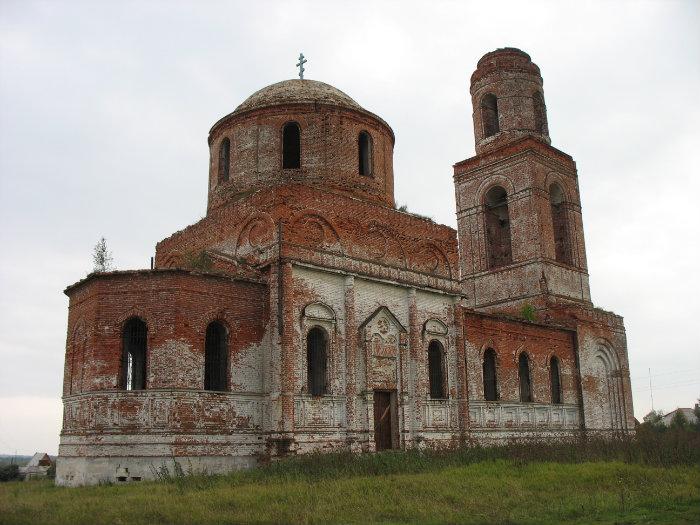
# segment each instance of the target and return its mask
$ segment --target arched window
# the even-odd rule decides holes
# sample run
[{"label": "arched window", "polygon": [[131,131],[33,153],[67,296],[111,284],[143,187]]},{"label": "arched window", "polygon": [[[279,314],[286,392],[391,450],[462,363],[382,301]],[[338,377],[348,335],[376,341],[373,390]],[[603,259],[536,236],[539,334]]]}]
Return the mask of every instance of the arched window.
[{"label": "arched window", "polygon": [[228,138],[224,138],[219,148],[218,171],[218,183],[229,181],[230,159],[230,141]]},{"label": "arched window", "polygon": [[561,396],[561,389],[559,360],[556,356],[552,356],[550,360],[550,379],[551,391],[552,403],[557,404],[562,403]]},{"label": "arched window", "polygon": [[501,186],[495,186],[488,191],[485,197],[485,210],[488,264],[490,268],[495,268],[512,263],[511,238],[508,204],[506,191]]},{"label": "arched window", "polygon": [[430,384],[430,397],[434,399],[442,399],[446,398],[445,391],[444,356],[444,349],[442,344],[438,340],[433,340],[429,343],[428,352],[429,382]]},{"label": "arched window", "polygon": [[147,330],[147,326],[140,318],[132,318],[124,324],[122,336],[122,344],[123,348],[122,357],[122,377],[121,386],[126,390],[138,390],[145,389],[146,385]]},{"label": "arched window", "polygon": [[543,98],[542,94],[537,90],[533,95],[533,106],[535,122],[535,129],[538,133],[543,134],[548,134],[547,126],[546,113],[546,109]]},{"label": "arched window", "polygon": [[499,119],[497,97],[492,94],[485,94],[481,101],[481,114],[483,127],[484,137],[489,137],[499,132]]},{"label": "arched window", "polygon": [[519,364],[518,368],[519,372],[520,401],[523,402],[533,402],[530,374],[529,358],[527,354],[524,352],[519,355]]},{"label": "arched window", "polygon": [[207,326],[205,342],[205,363],[204,386],[204,390],[220,391],[224,391],[228,390],[228,354],[227,331],[224,325],[217,321],[213,321]]},{"label": "arched window", "polygon": [[487,401],[494,401],[498,400],[496,365],[496,354],[494,350],[489,348],[486,351],[484,355],[483,366],[483,379],[484,399]]},{"label": "arched window", "polygon": [[283,169],[300,169],[301,153],[300,127],[296,122],[287,122],[283,129]]},{"label": "arched window", "polygon": [[308,391],[312,396],[320,396],[326,394],[326,377],[328,346],[328,340],[327,333],[321,327],[314,327],[308,332],[307,339],[307,369]]},{"label": "arched window", "polygon": [[549,187],[551,213],[555,247],[555,256],[556,260],[565,264],[569,265],[573,264],[567,212],[563,190],[559,184],[554,183]]},{"label": "arched window", "polygon": [[358,141],[359,163],[359,174],[363,176],[372,176],[372,140],[370,135],[365,130],[359,133]]}]

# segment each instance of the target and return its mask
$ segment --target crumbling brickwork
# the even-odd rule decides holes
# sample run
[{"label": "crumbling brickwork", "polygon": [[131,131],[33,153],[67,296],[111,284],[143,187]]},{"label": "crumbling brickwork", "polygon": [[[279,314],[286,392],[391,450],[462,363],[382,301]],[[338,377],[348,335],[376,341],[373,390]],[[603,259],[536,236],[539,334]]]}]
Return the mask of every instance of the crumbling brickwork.
[{"label": "crumbling brickwork", "polygon": [[156,244],[155,269],[94,274],[65,289],[70,299],[64,380],[64,416],[56,483],[69,485],[146,480],[165,463],[197,471],[222,472],[293,454],[322,450],[378,451],[388,448],[445,447],[517,437],[562,437],[588,432],[629,432],[633,423],[625,331],[620,317],[593,307],[589,290],[576,167],[571,157],[551,147],[540,70],[522,50],[506,49],[485,54],[471,80],[477,155],[453,166],[459,231],[393,208],[393,132],[387,123],[332,86],[311,80],[287,80],[260,90],[211,127],[207,217]]}]

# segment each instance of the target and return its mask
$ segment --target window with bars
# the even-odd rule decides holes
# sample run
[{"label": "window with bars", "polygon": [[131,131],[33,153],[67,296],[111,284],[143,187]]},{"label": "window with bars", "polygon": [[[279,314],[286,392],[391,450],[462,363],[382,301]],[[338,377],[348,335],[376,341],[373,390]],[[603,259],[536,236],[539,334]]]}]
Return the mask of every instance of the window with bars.
[{"label": "window with bars", "polygon": [[430,397],[434,399],[442,399],[446,398],[445,392],[444,355],[444,349],[442,344],[438,340],[433,340],[429,343],[428,352],[428,360],[430,391]]},{"label": "window with bars", "polygon": [[140,390],[146,388],[146,368],[147,346],[147,327],[144,321],[138,318],[132,318],[124,324],[122,339],[123,348],[122,357],[122,374],[121,385],[124,390]]},{"label": "window with bars", "polygon": [[486,351],[484,355],[483,366],[483,379],[484,399],[487,401],[494,401],[498,400],[496,364],[496,355],[494,350],[489,348]]},{"label": "window with bars", "polygon": [[326,331],[319,327],[314,327],[307,333],[307,370],[308,392],[313,396],[321,396],[327,393],[326,379],[328,344],[328,339]]},{"label": "window with bars", "polygon": [[530,369],[529,356],[524,352],[519,355],[519,364],[518,368],[519,372],[520,402],[532,402],[533,400],[531,384]]},{"label": "window with bars", "polygon": [[221,322],[213,321],[207,326],[205,342],[205,368],[204,389],[214,391],[224,391],[228,390],[228,355],[227,332],[225,327]]},{"label": "window with bars", "polygon": [[551,214],[553,229],[555,249],[555,256],[556,260],[568,265],[572,265],[572,251],[570,235],[570,231],[565,203],[564,192],[559,184],[554,183],[549,187]]},{"label": "window with bars", "polygon": [[559,361],[556,356],[552,356],[550,360],[550,377],[551,393],[552,403],[556,404],[560,404],[562,401],[562,397],[560,375],[560,370]]},{"label": "window with bars", "polygon": [[485,209],[485,215],[488,264],[489,268],[495,268],[513,263],[512,262],[511,233],[507,195],[506,190],[499,186],[495,186],[486,193],[484,205]]}]

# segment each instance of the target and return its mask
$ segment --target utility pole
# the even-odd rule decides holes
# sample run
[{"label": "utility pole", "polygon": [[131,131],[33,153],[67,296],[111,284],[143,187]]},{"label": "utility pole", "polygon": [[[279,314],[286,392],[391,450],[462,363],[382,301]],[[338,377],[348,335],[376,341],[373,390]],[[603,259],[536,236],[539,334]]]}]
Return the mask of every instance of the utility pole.
[{"label": "utility pole", "polygon": [[651,371],[651,370],[649,367],[649,385],[651,401],[651,408],[653,412],[654,410],[653,392],[652,388]]}]

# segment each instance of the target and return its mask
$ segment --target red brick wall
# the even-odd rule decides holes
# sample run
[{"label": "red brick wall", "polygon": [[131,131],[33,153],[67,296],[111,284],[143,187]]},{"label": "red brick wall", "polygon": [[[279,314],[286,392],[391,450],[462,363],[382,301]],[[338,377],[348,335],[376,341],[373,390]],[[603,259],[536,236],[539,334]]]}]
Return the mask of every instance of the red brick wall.
[{"label": "red brick wall", "polygon": [[[263,284],[176,270],[118,272],[90,277],[66,290],[70,300],[64,395],[119,388],[122,347],[122,331],[125,321],[134,316],[140,317],[148,326],[147,388],[203,388],[204,346],[206,327],[211,320],[220,319],[229,329],[230,368],[235,370],[240,352],[261,340],[267,315],[268,288]],[[230,381],[232,390],[247,390],[246,380]]]},{"label": "red brick wall", "polygon": [[560,329],[465,311],[464,315],[465,335],[467,346],[467,362],[470,399],[484,400],[482,364],[484,353],[490,347],[497,353],[497,377],[499,401],[519,402],[519,385],[518,360],[521,352],[527,352],[530,359],[530,372],[534,403],[551,403],[550,366],[550,359],[553,355],[559,358],[562,395],[562,401],[566,403],[577,404],[580,398],[578,390],[578,371],[576,366],[575,331]]},{"label": "red brick wall", "polygon": [[[581,303],[590,303],[585,245],[576,167],[571,158],[548,145],[530,138],[526,138],[497,150],[482,154],[455,165],[455,184],[458,224],[460,235],[460,261],[465,290],[474,307],[487,307],[494,311],[500,310],[518,312],[524,300],[536,305],[542,302],[543,294]],[[506,190],[510,225],[512,264],[489,270],[484,196],[493,186],[499,186]],[[554,229],[549,191],[553,183],[558,184],[564,192],[563,214],[567,220],[571,265],[556,260]]]},{"label": "red brick wall", "polygon": [[[207,250],[254,265],[264,265],[277,257],[277,251],[271,248],[278,241],[280,228],[290,258],[352,269],[361,265],[364,271],[387,277],[379,272],[394,268],[393,274],[415,272],[449,281],[457,279],[457,247],[455,230],[408,213],[401,212],[390,207],[352,198],[346,195],[305,185],[289,185],[255,193],[211,211],[206,218],[157,244],[156,267],[187,266],[186,254]],[[453,281],[438,287],[451,287]]]},{"label": "red brick wall", "polygon": [[[476,149],[479,153],[499,148],[508,143],[526,136],[534,136],[549,144],[549,138],[546,119],[546,112],[540,113],[542,124],[538,122],[533,94],[538,93],[543,96],[543,83],[539,68],[534,64],[526,53],[512,48],[505,48],[488,53],[481,58],[471,78],[471,89]],[[483,97],[488,94],[496,96],[500,131],[494,135],[486,136],[481,107]]]},{"label": "red brick wall", "polygon": [[[235,195],[281,184],[302,182],[311,185],[332,188],[360,198],[393,206],[393,132],[384,122],[368,113],[333,106],[294,104],[259,109],[232,116],[214,127],[210,136],[209,210],[218,207]],[[297,122],[301,130],[301,169],[282,169],[282,128],[289,121]],[[372,176],[359,176],[358,139],[360,131],[367,131],[372,139]],[[231,141],[229,182],[218,183],[219,148],[225,137]]]}]

